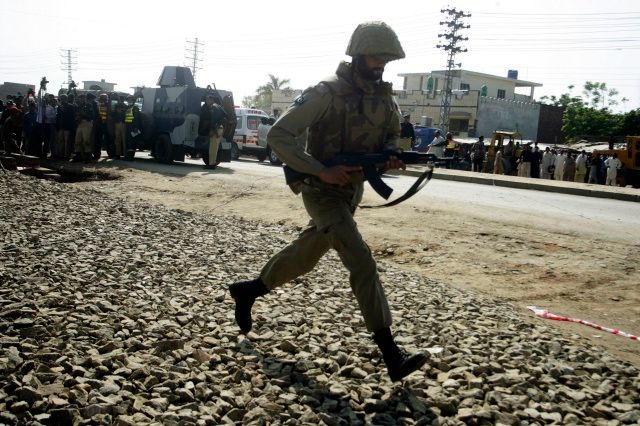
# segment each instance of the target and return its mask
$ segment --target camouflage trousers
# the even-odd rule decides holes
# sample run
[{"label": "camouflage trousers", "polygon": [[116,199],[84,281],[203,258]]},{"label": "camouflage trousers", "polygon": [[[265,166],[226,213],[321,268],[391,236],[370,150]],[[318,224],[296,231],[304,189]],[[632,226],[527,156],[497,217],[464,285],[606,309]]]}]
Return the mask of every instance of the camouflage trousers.
[{"label": "camouflage trousers", "polygon": [[309,225],[296,239],[269,260],[262,270],[260,276],[266,287],[273,289],[312,270],[325,253],[330,249],[336,250],[341,260],[350,273],[350,284],[363,316],[367,328],[371,333],[391,326],[392,319],[385,294],[378,274],[376,264],[370,249],[361,236],[353,216],[356,208],[362,198],[363,186],[362,181],[352,183],[346,187],[340,188],[325,184],[314,178],[311,183],[304,184],[301,188],[302,198],[306,209],[311,218]]}]

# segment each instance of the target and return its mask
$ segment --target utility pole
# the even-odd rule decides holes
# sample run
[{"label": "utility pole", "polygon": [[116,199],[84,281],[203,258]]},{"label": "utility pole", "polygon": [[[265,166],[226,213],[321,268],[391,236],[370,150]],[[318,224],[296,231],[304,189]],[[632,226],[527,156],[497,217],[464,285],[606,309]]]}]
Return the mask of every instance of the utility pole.
[{"label": "utility pole", "polygon": [[462,48],[458,46],[458,42],[468,40],[468,37],[463,37],[458,34],[459,30],[471,28],[460,21],[464,18],[472,16],[454,8],[441,9],[441,13],[448,15],[448,20],[442,21],[439,24],[447,27],[446,32],[437,36],[441,39],[445,38],[446,44],[438,43],[436,47],[446,51],[448,56],[444,88],[442,92],[442,97],[440,113],[440,125],[445,133],[449,131],[449,121],[451,102],[453,75],[453,70],[455,66],[460,67],[461,63],[455,64],[455,54],[462,52],[467,52],[467,48]]},{"label": "utility pole", "polygon": [[67,72],[67,85],[71,84],[73,80],[72,79],[72,71],[78,70],[73,67],[77,65],[77,57],[74,55],[78,52],[72,49],[61,49],[61,57],[63,61],[61,64],[62,68],[60,69]]},{"label": "utility pole", "polygon": [[187,43],[191,45],[191,48],[186,48],[187,52],[191,53],[191,56],[184,56],[191,62],[189,66],[191,67],[193,77],[195,82],[197,70],[202,68],[198,64],[203,60],[198,56],[204,52],[199,50],[199,46],[205,45],[196,37],[194,41],[187,40]]}]

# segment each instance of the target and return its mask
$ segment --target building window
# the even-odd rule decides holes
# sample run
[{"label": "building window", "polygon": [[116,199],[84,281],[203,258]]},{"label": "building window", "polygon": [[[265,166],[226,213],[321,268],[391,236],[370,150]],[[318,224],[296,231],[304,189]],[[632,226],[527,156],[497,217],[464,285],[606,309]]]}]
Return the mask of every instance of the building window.
[{"label": "building window", "polygon": [[462,90],[469,91],[470,89],[470,85],[465,83],[460,83],[460,85],[459,89]]},{"label": "building window", "polygon": [[501,99],[505,99],[506,97],[506,91],[502,89],[498,89],[497,92],[497,98]]},{"label": "building window", "polygon": [[469,128],[469,120],[467,119],[450,119],[449,128],[449,130],[453,133],[463,132],[467,132]]}]

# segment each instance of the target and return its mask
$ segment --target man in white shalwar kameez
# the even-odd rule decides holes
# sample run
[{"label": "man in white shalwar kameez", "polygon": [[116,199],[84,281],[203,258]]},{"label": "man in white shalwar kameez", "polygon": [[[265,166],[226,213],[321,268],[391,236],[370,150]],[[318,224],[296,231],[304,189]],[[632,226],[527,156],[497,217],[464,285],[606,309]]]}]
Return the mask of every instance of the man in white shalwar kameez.
[{"label": "man in white shalwar kameez", "polygon": [[549,169],[553,164],[554,166],[555,154],[549,149],[551,148],[547,147],[544,152],[542,158],[541,166],[540,175],[543,179],[551,179],[552,175]]},{"label": "man in white shalwar kameez", "polygon": [[558,181],[562,181],[563,180],[564,168],[566,157],[566,153],[565,151],[561,151],[561,153],[555,157],[554,164],[555,168],[554,173],[554,180]]}]

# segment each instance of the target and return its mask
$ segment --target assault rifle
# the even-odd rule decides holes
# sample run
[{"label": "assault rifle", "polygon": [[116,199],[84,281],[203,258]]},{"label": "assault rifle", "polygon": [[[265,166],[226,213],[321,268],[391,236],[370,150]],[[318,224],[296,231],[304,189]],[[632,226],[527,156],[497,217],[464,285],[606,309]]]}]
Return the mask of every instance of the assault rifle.
[{"label": "assault rifle", "polygon": [[[381,173],[385,165],[391,157],[395,157],[406,164],[424,164],[428,165],[427,169],[404,195],[393,201],[380,206],[362,206],[363,208],[376,207],[384,207],[397,204],[409,198],[419,191],[431,178],[435,164],[442,164],[446,162],[432,154],[409,151],[400,152],[388,150],[377,153],[342,153],[338,154],[332,159],[322,163],[328,167],[340,165],[361,167],[365,178],[376,192],[385,199],[388,199],[393,191],[381,178]],[[303,181],[311,176],[298,172],[285,164],[284,169],[286,183],[290,184]]]}]

